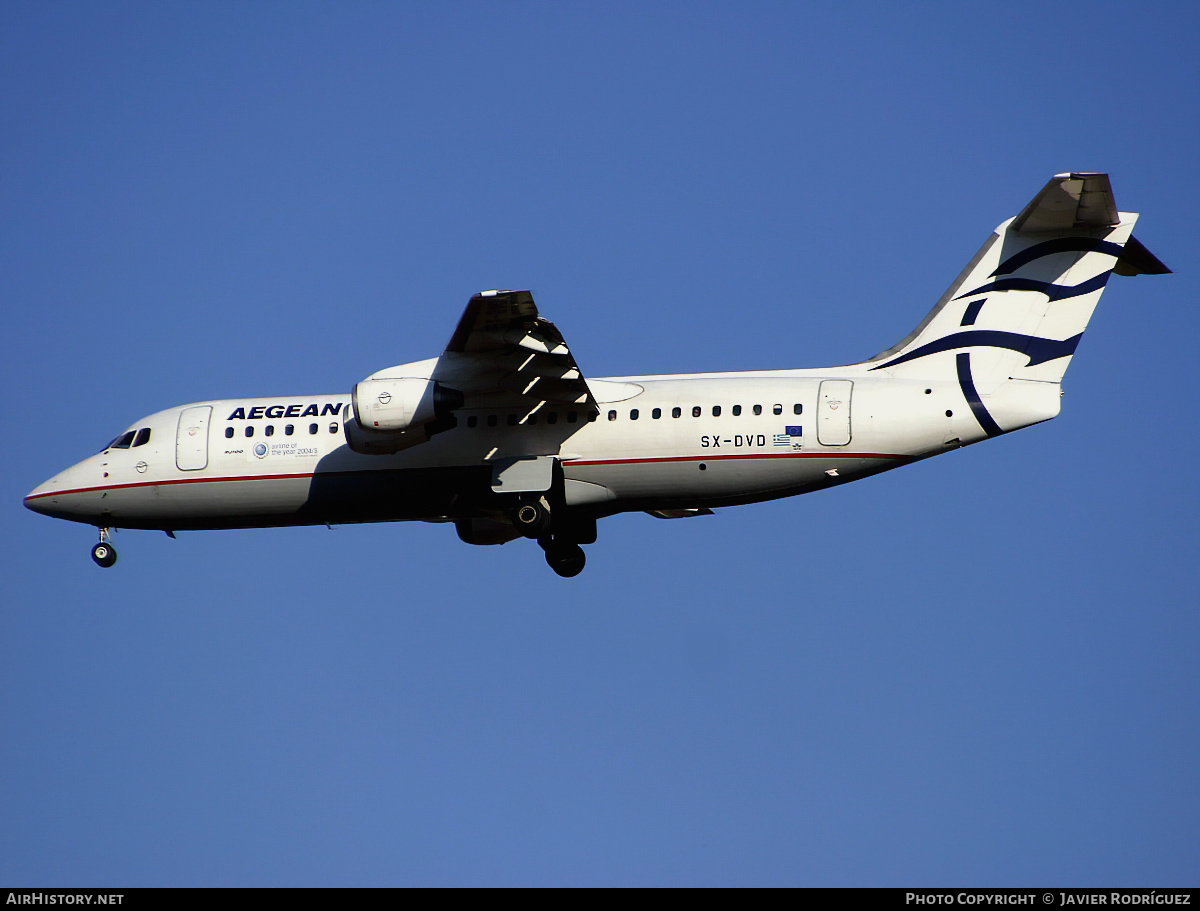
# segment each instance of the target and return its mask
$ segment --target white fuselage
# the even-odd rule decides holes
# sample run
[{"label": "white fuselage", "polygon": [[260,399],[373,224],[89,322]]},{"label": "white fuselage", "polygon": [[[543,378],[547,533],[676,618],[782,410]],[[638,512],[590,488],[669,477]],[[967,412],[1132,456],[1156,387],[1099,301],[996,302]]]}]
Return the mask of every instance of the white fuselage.
[{"label": "white fuselage", "polygon": [[[149,439],[141,445],[106,449],[48,480],[29,494],[25,504],[39,512],[99,526],[171,530],[458,518],[485,515],[494,464],[519,445],[521,452],[551,446],[563,469],[565,506],[604,515],[623,511],[723,506],[789,496],[863,477],[986,438],[955,383],[898,379],[853,368],[622,378],[592,382],[601,411],[594,420],[566,406],[548,407],[524,425],[512,426],[512,412],[465,408],[456,412],[457,426],[416,447],[388,455],[362,455],[348,448],[343,425],[349,408],[349,395],[213,401],[163,410],[136,423],[130,430],[150,429]],[[1040,409],[1037,421],[1057,414],[1057,385],[1051,403]]]}]

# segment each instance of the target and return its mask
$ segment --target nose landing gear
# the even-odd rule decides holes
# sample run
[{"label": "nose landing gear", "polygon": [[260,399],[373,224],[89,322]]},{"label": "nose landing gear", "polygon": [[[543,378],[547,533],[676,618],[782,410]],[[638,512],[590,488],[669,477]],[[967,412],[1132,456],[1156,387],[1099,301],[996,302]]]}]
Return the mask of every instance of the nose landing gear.
[{"label": "nose landing gear", "polygon": [[91,550],[92,559],[98,565],[104,568],[111,568],[117,560],[117,553],[109,540],[109,528],[99,528],[100,540]]}]

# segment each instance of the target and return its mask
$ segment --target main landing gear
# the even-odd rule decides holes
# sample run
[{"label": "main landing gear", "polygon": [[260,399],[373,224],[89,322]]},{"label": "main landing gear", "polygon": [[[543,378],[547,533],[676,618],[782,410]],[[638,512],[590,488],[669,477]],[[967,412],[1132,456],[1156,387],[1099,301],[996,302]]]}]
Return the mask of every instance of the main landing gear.
[{"label": "main landing gear", "polygon": [[581,546],[576,543],[552,539],[548,535],[538,541],[539,545],[544,549],[546,562],[560,577],[569,578],[578,575],[584,568],[586,561],[586,556]]},{"label": "main landing gear", "polygon": [[580,525],[578,519],[572,520],[565,511],[556,510],[553,517],[547,498],[531,496],[523,499],[513,508],[510,514],[513,527],[523,536],[536,540],[545,553],[546,562],[558,575],[567,578],[576,576],[584,569],[586,558],[580,543],[592,543],[595,539],[595,528],[594,521]]},{"label": "main landing gear", "polygon": [[99,529],[100,541],[92,548],[91,553],[92,558],[96,564],[104,568],[111,568],[117,560],[117,553],[109,540],[109,529],[103,527]]},{"label": "main landing gear", "polygon": [[525,499],[516,506],[512,513],[513,525],[523,536],[533,539],[541,538],[550,528],[551,522],[550,510],[543,499]]}]

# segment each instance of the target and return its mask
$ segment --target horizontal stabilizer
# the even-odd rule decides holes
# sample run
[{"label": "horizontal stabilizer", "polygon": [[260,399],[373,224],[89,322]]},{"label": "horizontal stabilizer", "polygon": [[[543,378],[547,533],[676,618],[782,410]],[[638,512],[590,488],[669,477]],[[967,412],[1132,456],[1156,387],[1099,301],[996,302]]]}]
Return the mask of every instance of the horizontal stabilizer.
[{"label": "horizontal stabilizer", "polygon": [[1114,270],[1119,276],[1132,276],[1142,274],[1170,274],[1171,270],[1167,267],[1133,236],[1125,245],[1121,254],[1118,258]]},{"label": "horizontal stabilizer", "polygon": [[1070,173],[1055,175],[1013,221],[1009,229],[1018,234],[1033,234],[1062,232],[1082,228],[1107,228],[1117,225],[1120,220],[1107,174]]}]

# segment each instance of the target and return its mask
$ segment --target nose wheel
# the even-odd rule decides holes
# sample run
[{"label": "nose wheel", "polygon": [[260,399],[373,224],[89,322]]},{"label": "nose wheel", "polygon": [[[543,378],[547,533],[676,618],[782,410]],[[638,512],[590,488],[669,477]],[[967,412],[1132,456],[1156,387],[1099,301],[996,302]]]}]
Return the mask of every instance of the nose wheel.
[{"label": "nose wheel", "polygon": [[115,549],[109,541],[109,533],[107,528],[100,528],[100,541],[91,549],[91,555],[94,562],[98,565],[104,568],[112,567],[115,563],[117,559],[117,553]]}]

